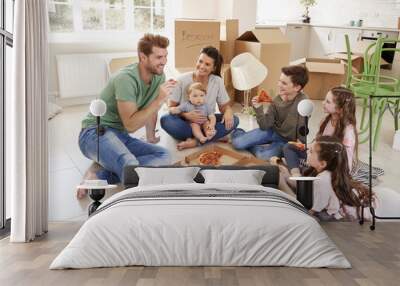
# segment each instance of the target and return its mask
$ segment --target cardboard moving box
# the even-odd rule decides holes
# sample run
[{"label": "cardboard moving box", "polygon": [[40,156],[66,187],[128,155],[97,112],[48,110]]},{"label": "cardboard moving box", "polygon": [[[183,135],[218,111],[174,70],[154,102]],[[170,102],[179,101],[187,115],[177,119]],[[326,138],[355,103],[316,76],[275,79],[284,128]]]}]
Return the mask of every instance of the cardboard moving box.
[{"label": "cardboard moving box", "polygon": [[222,24],[221,25],[220,47],[220,51],[223,57],[225,65],[226,64],[230,64],[230,63],[232,59],[235,55],[235,41],[238,37],[239,29],[239,21],[236,19],[228,19],[220,23]]},{"label": "cardboard moving box", "polygon": [[310,99],[319,99],[323,100],[330,89],[336,86],[340,86],[344,82],[345,78],[345,65],[338,59],[304,58],[290,63],[293,64],[302,64],[306,66],[309,71],[309,81],[304,90]]},{"label": "cardboard moving box", "polygon": [[[283,34],[279,28],[264,28],[260,29],[254,29],[243,34],[235,41],[235,54],[237,55],[241,53],[248,52],[252,53],[257,58],[268,68],[268,74],[265,80],[258,87],[270,92],[272,90],[275,95],[277,92],[277,85],[281,72],[281,68],[289,64],[290,52],[291,45],[287,37]],[[252,89],[252,96],[257,93],[258,88]]]},{"label": "cardboard moving box", "polygon": [[[355,54],[351,55],[351,60],[353,69],[353,73],[362,73],[363,69],[363,57],[360,55],[353,55]],[[346,65],[348,60],[347,53],[334,53],[329,55],[329,58],[335,59],[339,59],[343,61]]]},{"label": "cardboard moving box", "polygon": [[[179,166],[202,165],[199,160],[199,157],[205,152],[217,152],[221,154],[220,160],[218,165],[232,165],[243,166],[260,165],[264,165],[268,164],[268,162],[257,158],[251,155],[245,154],[242,152],[233,149],[228,144],[219,143],[215,144],[209,144],[203,147],[199,150],[187,156],[182,160],[173,164]],[[220,147],[225,145],[227,147]]]},{"label": "cardboard moving box", "polygon": [[[364,69],[364,56],[365,52],[367,49],[372,43],[371,41],[367,41],[363,40],[364,41],[357,41],[355,45],[351,48],[352,52],[351,59],[352,61],[353,73],[362,73]],[[346,64],[348,59],[347,56],[347,52],[345,51],[339,51],[341,52],[334,53],[329,55],[329,59],[330,58],[342,59]],[[385,66],[390,64],[382,58],[381,59],[381,67]],[[368,50],[368,55],[370,56],[375,52],[375,48],[373,46],[372,48]]]},{"label": "cardboard moving box", "polygon": [[210,45],[220,49],[220,22],[215,20],[205,20],[183,19],[177,19],[175,22],[175,68],[184,67],[194,67],[198,58],[201,49],[206,46]]},{"label": "cardboard moving box", "polygon": [[223,64],[222,68],[221,69],[221,75],[224,81],[224,83],[227,93],[230,98],[230,103],[232,106],[235,100],[235,91],[233,87],[232,80],[232,78],[230,66],[229,64]]}]

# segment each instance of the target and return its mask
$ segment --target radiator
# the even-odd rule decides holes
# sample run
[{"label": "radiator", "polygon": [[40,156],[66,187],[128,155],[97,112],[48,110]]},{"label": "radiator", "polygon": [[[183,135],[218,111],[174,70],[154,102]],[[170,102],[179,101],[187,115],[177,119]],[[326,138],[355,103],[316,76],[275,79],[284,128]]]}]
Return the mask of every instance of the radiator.
[{"label": "radiator", "polygon": [[109,78],[109,63],[111,59],[119,58],[129,56],[136,55],[136,53],[130,52],[126,53],[89,54],[70,54],[56,55],[59,91],[59,99],[73,99],[79,97],[93,97],[98,96],[106,84]]},{"label": "radiator", "polygon": [[103,55],[99,54],[74,54],[70,55],[56,55],[59,89],[59,95],[61,99],[85,96],[97,96],[104,87],[107,81],[107,65]]}]

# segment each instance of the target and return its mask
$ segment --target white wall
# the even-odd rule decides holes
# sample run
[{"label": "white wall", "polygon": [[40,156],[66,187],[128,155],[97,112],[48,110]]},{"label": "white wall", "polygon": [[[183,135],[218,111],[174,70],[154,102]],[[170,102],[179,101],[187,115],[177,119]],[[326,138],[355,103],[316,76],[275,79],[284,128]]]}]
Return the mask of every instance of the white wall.
[{"label": "white wall", "polygon": [[183,0],[182,3],[182,18],[186,18],[209,19],[218,19],[219,17],[218,10],[219,12],[218,5],[215,1],[215,0]]},{"label": "white wall", "polygon": [[[382,27],[397,28],[397,20],[400,15],[400,0],[318,0],[317,4],[310,8],[310,12],[311,22],[317,24],[346,25],[352,20],[363,19],[363,25],[371,27]],[[258,0],[257,23],[270,23],[286,21],[301,21],[301,17],[304,13],[304,8],[299,4],[299,0],[282,0],[278,1],[272,0]]]},{"label": "white wall", "polygon": [[239,19],[239,34],[254,28],[256,23],[257,9],[257,0],[217,0],[219,1],[211,0],[182,0],[182,14],[179,16],[183,18],[206,19]]},{"label": "white wall", "polygon": [[232,19],[233,17],[233,0],[219,0],[218,2],[217,0],[218,6],[218,14],[220,19]]},{"label": "white wall", "polygon": [[[257,9],[257,0],[233,0],[233,13],[232,18],[235,19],[239,19],[239,35],[248,30],[250,30],[254,28],[256,23]],[[279,2],[281,1],[276,1]]]},{"label": "white wall", "polygon": [[246,31],[254,28],[256,24],[257,10],[257,0],[245,0],[247,1],[239,0],[218,0],[218,7],[219,11],[218,14],[218,18],[222,20],[225,19],[239,19],[239,35]]}]

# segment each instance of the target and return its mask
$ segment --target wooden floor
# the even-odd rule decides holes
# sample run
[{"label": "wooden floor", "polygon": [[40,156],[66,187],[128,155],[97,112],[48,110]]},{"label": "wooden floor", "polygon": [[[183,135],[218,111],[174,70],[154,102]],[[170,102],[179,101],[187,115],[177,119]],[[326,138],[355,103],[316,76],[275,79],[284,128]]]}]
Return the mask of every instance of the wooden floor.
[{"label": "wooden floor", "polygon": [[385,286],[400,285],[400,222],[381,222],[377,224],[377,228],[373,233],[369,230],[368,225],[360,226],[355,223],[342,223],[325,223],[323,227],[352,264],[353,268],[349,270],[331,269],[314,269],[279,267],[135,267],[109,268],[82,270],[48,270],[49,264],[73,236],[80,227],[80,223],[51,223],[49,233],[37,241],[27,244],[10,244],[7,238],[0,241],[0,285],[4,286],[31,285],[66,285],[70,286],[81,285],[133,285],[142,286],[165,285],[169,286],[190,285],[225,285],[229,286],[240,285],[291,285],[379,285]]}]

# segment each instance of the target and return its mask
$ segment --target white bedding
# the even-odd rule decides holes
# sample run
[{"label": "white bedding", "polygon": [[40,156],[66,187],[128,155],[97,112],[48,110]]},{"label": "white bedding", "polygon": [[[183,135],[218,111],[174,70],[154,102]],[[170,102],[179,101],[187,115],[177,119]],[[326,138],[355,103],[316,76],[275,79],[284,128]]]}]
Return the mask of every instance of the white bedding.
[{"label": "white bedding", "polygon": [[275,189],[251,185],[213,184],[181,184],[177,185],[151,186],[131,188],[117,194],[108,199],[99,207],[104,209],[88,219],[65,249],[61,252],[51,264],[50,269],[106,267],[134,265],[157,266],[192,266],[196,265],[233,266],[280,266],[350,268],[350,264],[313,217],[288,204],[277,201],[258,198],[210,197],[155,198],[123,201],[115,204],[111,202],[134,192],[162,190],[200,190],[215,189],[220,191],[260,190],[285,198],[291,197]]}]

